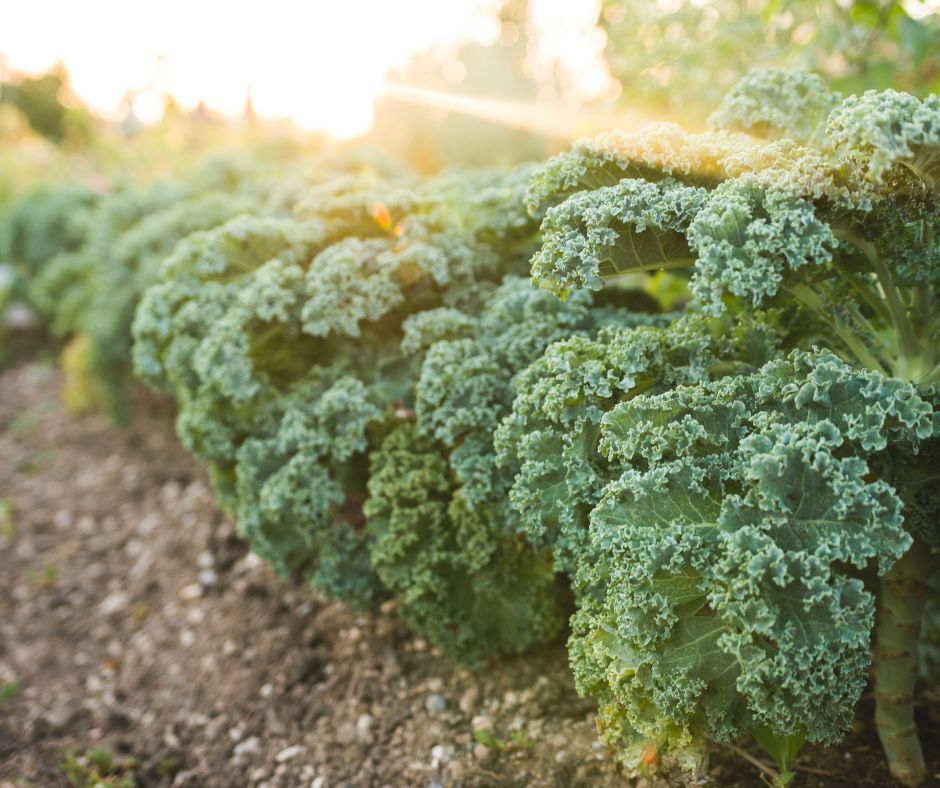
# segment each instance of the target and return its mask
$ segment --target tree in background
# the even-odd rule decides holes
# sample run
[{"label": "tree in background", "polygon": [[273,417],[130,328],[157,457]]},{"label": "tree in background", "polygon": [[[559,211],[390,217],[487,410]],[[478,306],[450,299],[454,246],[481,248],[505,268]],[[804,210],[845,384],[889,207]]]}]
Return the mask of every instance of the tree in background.
[{"label": "tree in background", "polygon": [[608,64],[613,75],[622,85],[622,103],[639,104],[668,117],[680,117],[688,123],[700,122],[732,84],[753,66],[784,66],[815,71],[844,94],[891,88],[921,95],[940,91],[940,10],[922,3],[876,0],[807,2],[803,0],[713,0],[707,3],[676,0],[603,0],[598,23],[608,36]]},{"label": "tree in background", "polygon": [[70,90],[68,72],[62,64],[58,64],[47,72],[38,76],[21,75],[0,84],[0,103],[12,105],[20,112],[34,131],[55,143],[70,142],[87,143],[94,134],[94,121],[92,115]]}]

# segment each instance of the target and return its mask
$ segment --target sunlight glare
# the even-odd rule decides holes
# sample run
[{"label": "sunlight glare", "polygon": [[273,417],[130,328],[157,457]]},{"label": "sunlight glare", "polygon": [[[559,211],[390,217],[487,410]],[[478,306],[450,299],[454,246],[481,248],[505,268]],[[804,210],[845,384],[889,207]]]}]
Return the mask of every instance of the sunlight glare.
[{"label": "sunlight glare", "polygon": [[[417,51],[439,42],[478,40],[492,34],[491,22],[480,9],[492,9],[493,3],[476,0],[398,0],[393,3],[376,0],[351,0],[339,3],[318,0],[302,3],[274,0],[263,3],[167,0],[161,4],[110,0],[93,0],[83,3],[35,0],[6,8],[0,34],[0,52],[8,67],[39,73],[61,59],[68,67],[75,92],[106,117],[116,117],[128,90],[172,95],[183,106],[191,109],[203,101],[214,110],[234,115],[243,109],[250,85],[255,109],[264,116],[288,116],[304,127],[349,137],[365,130],[371,121],[373,98],[381,91],[387,69]],[[152,103],[140,105],[152,116]]]},{"label": "sunlight glare", "polygon": [[[158,121],[167,94],[188,110],[202,103],[231,117],[243,110],[250,89],[255,110],[266,117],[288,117],[302,127],[348,138],[365,131],[373,120],[373,101],[384,92],[387,70],[428,47],[454,47],[469,40],[491,45],[503,34],[495,17],[501,0],[350,0],[346,2],[270,0],[264,3],[168,0],[162,3],[95,0],[80,4],[63,0],[33,0],[6,8],[0,32],[0,67],[38,73],[64,61],[76,93],[102,116],[115,121],[123,117],[129,103],[140,122]],[[565,0],[531,0],[535,47],[530,74],[552,73],[552,63],[559,63],[580,95],[598,95],[610,80],[601,57],[603,42],[593,24],[599,11],[599,0],[589,0],[576,8]],[[443,62],[448,82],[459,83],[463,75],[459,61]]]}]

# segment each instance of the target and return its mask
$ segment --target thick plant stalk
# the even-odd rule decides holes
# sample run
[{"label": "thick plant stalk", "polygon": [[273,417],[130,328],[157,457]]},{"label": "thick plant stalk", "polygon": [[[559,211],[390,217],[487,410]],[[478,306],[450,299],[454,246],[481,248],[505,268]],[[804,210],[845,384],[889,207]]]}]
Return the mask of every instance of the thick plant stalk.
[{"label": "thick plant stalk", "polygon": [[876,725],[892,774],[906,785],[918,785],[925,777],[925,764],[914,718],[914,690],[917,677],[917,650],[923,610],[927,594],[926,584],[930,561],[928,548],[917,541],[882,579],[878,610],[875,656]]}]

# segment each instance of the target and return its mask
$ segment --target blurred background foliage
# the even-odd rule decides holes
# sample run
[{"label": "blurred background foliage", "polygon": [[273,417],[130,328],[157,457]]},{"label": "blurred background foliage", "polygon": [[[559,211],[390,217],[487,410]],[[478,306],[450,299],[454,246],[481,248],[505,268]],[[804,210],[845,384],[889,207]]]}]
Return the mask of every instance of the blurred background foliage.
[{"label": "blurred background foliage", "polygon": [[[568,145],[570,138],[645,119],[672,120],[694,127],[701,125],[722,94],[750,68],[764,64],[814,70],[844,94],[891,87],[920,95],[940,91],[940,2],[936,0],[860,0],[652,0],[599,0],[595,36],[602,43],[609,81],[600,94],[585,95],[565,65],[537,57],[540,31],[533,21],[533,0],[506,0],[494,7],[497,34],[492,42],[439,46],[420,52],[388,73],[389,85],[416,89],[427,96],[404,96],[392,89],[376,99],[373,128],[359,141],[427,174],[451,166],[510,163],[541,158]],[[187,170],[206,150],[262,144],[310,150],[323,148],[325,137],[282,122],[258,119],[248,94],[243,112],[236,118],[223,118],[202,105],[187,112],[169,95],[160,95],[164,118],[154,125],[142,124],[133,112],[138,91],[128,89],[124,119],[103,124],[73,91],[65,65],[59,64],[43,75],[8,74],[0,80],[0,207],[29,180],[78,179],[87,182],[96,173],[120,169],[124,179],[166,177]],[[479,100],[497,105],[489,117],[469,106]]]},{"label": "blurred background foliage", "polygon": [[798,0],[711,0],[702,3],[683,0],[603,0],[598,23],[607,36],[606,58],[612,75],[620,84],[620,104],[643,107],[666,119],[678,119],[692,126],[702,121],[729,87],[751,67],[765,65],[784,66],[816,71],[843,94],[860,93],[868,89],[896,88],[919,96],[940,91],[940,4],[836,0],[813,2]]},{"label": "blurred background foliage", "polygon": [[[393,96],[378,100],[372,142],[393,152],[425,173],[447,166],[518,161],[540,157],[566,145],[570,137],[644,119],[672,120],[699,128],[728,88],[754,66],[781,66],[816,71],[844,95],[889,87],[922,96],[940,90],[940,3],[831,0],[601,0],[595,31],[606,40],[605,61],[612,80],[602,96],[579,97],[565,135],[547,118],[543,134],[498,120],[491,121]],[[534,68],[530,50],[539,43],[526,0],[508,0],[499,12],[500,36],[493,45],[465,44],[453,52],[426,51],[389,73],[392,81],[451,95],[531,103],[533,114],[547,114],[536,98],[548,95],[560,101],[579,89],[564,71],[542,61]]]}]

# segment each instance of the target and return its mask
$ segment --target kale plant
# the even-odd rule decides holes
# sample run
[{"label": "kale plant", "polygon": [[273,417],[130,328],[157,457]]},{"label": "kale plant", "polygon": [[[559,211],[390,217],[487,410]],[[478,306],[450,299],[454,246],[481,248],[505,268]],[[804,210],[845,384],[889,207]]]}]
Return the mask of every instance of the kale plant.
[{"label": "kale plant", "polygon": [[[529,531],[560,546],[560,558],[590,591],[573,621],[570,655],[578,687],[600,698],[600,725],[607,739],[625,741],[625,761],[635,769],[671,760],[694,772],[701,767],[706,736],[727,740],[749,732],[777,759],[786,783],[801,741],[836,742],[845,732],[874,660],[877,725],[893,774],[910,785],[924,779],[925,767],[913,717],[918,636],[932,551],[940,539],[937,520],[940,357],[940,100],[887,91],[840,98],[809,74],[762,70],[741,81],[712,118],[713,130],[695,135],[667,125],[583,141],[536,172],[526,199],[531,212],[542,218],[543,245],[532,261],[533,282],[563,298],[581,289],[604,291],[639,273],[656,272],[688,287],[687,319],[712,319],[732,334],[774,315],[765,364],[747,370],[740,352],[726,352],[684,368],[651,355],[618,381],[621,363],[596,348],[551,377],[533,373],[531,404],[521,394],[500,440],[523,468],[512,494]],[[665,336],[661,356],[685,352],[686,341]],[[634,353],[630,334],[617,342],[616,353]],[[568,509],[539,505],[547,500],[572,502]],[[557,344],[534,369],[562,351]]]}]

